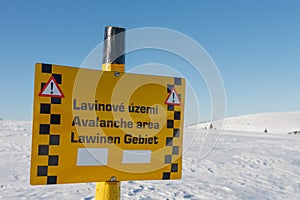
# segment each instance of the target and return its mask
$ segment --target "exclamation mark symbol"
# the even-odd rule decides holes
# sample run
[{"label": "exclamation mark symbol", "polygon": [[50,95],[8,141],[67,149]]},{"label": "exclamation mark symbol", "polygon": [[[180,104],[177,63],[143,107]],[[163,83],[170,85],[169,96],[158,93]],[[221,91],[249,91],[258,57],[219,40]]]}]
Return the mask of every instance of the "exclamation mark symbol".
[{"label": "exclamation mark symbol", "polygon": [[51,94],[53,94],[53,82],[52,80],[50,84],[51,88]]},{"label": "exclamation mark symbol", "polygon": [[173,100],[172,100],[174,104],[175,100],[175,94],[173,90],[172,94]]}]

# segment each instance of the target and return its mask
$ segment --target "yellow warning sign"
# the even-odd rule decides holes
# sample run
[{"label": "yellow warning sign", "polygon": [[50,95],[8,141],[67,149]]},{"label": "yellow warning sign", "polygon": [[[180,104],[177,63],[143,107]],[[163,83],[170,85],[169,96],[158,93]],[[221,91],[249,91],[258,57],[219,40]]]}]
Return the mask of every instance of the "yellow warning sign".
[{"label": "yellow warning sign", "polygon": [[165,180],[181,178],[182,162],[182,149],[184,106],[185,79],[176,77],[166,77],[95,70],[38,63],[35,70],[34,107],[30,183],[36,185],[70,183],[107,181],[114,177],[119,181],[128,180]]}]

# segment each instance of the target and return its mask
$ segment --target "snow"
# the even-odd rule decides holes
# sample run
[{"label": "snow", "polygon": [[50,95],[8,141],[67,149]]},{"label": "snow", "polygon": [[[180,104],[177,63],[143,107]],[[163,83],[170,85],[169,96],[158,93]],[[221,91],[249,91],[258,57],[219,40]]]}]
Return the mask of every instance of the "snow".
[{"label": "snow", "polygon": [[[269,113],[235,117],[226,119],[225,129],[220,136],[220,130],[211,130],[203,129],[203,124],[199,125],[200,129],[195,129],[196,126],[186,128],[184,138],[183,176],[182,180],[160,181],[134,181],[122,182],[122,199],[248,199],[300,199],[300,135],[292,134],[286,134],[290,131],[300,130],[300,113]],[[37,186],[29,185],[31,136],[31,122],[0,121],[0,199],[83,199],[87,200],[94,199],[95,183]],[[269,133],[263,132],[266,127]],[[214,146],[216,139],[218,143]]]},{"label": "snow", "polygon": [[[279,133],[279,134],[292,132],[293,131],[300,131],[300,112],[286,112],[284,113],[265,113],[253,114],[241,116],[226,118],[223,125],[223,130],[237,131],[248,132],[264,132],[266,128],[269,133]],[[205,123],[201,123],[197,125],[192,125],[187,128],[209,128],[211,122],[207,122]],[[211,124],[217,123],[221,123],[221,121],[216,121]]]}]

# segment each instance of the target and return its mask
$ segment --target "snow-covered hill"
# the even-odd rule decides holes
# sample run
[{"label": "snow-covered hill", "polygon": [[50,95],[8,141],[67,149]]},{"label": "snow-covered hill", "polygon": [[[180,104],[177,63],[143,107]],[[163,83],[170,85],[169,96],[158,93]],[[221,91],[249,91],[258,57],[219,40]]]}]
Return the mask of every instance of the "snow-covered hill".
[{"label": "snow-covered hill", "polygon": [[[267,114],[268,118],[276,119],[278,121],[265,123],[265,125],[274,125],[265,127],[263,122],[257,126],[259,115],[253,115],[248,118],[250,124],[255,122],[257,130],[249,128],[245,131],[223,131],[220,137],[218,130],[210,130],[189,128],[184,131],[184,139],[183,176],[181,180],[165,181],[134,181],[122,182],[122,199],[196,199],[232,199],[283,199],[296,200],[300,199],[300,135],[290,134],[261,134],[261,128],[285,132],[290,131],[290,127],[293,123],[288,120],[292,116],[292,120],[297,118],[297,113],[291,114]],[[94,199],[95,183],[39,186],[33,186],[29,185],[31,136],[31,122],[0,121],[0,199],[80,199],[89,200]],[[246,117],[237,117],[226,125],[231,129],[238,130],[249,126],[240,120]],[[211,148],[211,153],[204,157],[203,151]],[[259,130],[259,134],[247,132]],[[217,144],[213,146],[215,139],[219,140]]]},{"label": "snow-covered hill", "polygon": [[[223,130],[238,131],[249,132],[258,132],[263,133],[266,129],[268,133],[279,133],[286,134],[290,132],[296,131],[300,131],[300,112],[285,112],[283,113],[263,113],[247,115],[240,116],[227,118],[224,121]],[[187,128],[195,128],[197,127],[202,129],[210,127],[211,122],[207,122],[205,123],[201,123],[197,125],[192,125]],[[212,122],[214,127],[214,123],[222,123],[219,121],[217,122]]]}]

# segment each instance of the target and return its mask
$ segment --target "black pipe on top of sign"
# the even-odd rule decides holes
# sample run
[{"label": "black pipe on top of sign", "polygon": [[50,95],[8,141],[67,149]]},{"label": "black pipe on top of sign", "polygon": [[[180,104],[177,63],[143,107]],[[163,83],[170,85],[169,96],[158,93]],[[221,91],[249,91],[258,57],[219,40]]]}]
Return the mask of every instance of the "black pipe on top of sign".
[{"label": "black pipe on top of sign", "polygon": [[105,27],[104,41],[103,54],[102,64],[125,64],[125,33],[126,29],[124,28],[112,26],[109,26]]}]

